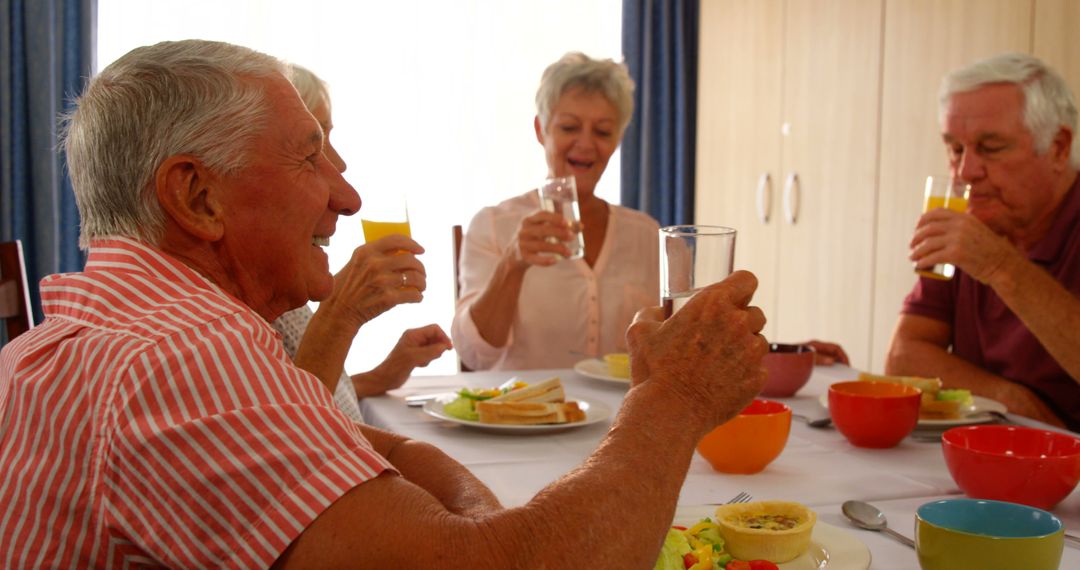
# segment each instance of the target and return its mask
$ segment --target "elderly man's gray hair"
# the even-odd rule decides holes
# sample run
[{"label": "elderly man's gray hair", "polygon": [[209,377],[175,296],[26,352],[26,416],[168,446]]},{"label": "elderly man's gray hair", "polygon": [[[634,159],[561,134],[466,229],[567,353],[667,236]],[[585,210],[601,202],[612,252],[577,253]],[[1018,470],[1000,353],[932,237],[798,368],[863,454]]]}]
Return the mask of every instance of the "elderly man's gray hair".
[{"label": "elderly man's gray hair", "polygon": [[137,48],[117,60],[91,80],[84,94],[77,100],[75,111],[66,117],[63,142],[81,221],[80,248],[87,248],[91,240],[111,236],[126,236],[152,244],[159,243],[164,231],[164,215],[156,196],[154,177],[157,169],[166,158],[179,154],[194,154],[213,171],[228,176],[242,169],[250,143],[265,125],[270,109],[263,88],[247,79],[287,74],[287,68],[280,60],[242,46],[199,40],[184,40]]},{"label": "elderly man's gray hair", "polygon": [[957,93],[972,91],[990,84],[1007,83],[1018,85],[1024,94],[1023,121],[1034,139],[1036,150],[1041,153],[1047,152],[1054,137],[1062,125],[1067,127],[1074,133],[1069,164],[1074,168],[1080,168],[1080,145],[1077,140],[1077,108],[1075,98],[1064,79],[1042,61],[1030,55],[1019,53],[1007,53],[988,58],[952,72],[944,77],[939,93],[939,113],[943,120],[951,96]]},{"label": "elderly man's gray hair", "polygon": [[326,83],[312,71],[298,64],[292,63],[289,66],[289,80],[297,90],[306,107],[313,112],[322,104],[326,104],[329,110],[330,103],[329,90]]}]

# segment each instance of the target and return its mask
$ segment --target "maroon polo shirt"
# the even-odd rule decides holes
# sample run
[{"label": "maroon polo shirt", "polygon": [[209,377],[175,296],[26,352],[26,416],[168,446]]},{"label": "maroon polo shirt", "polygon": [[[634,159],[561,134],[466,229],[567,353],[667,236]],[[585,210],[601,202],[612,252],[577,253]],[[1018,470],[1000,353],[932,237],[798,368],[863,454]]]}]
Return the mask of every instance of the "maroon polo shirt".
[{"label": "maroon polo shirt", "polygon": [[[1071,431],[1080,431],[1080,387],[1048,352],[992,289],[957,269],[954,279],[945,281],[921,277],[905,300],[902,312],[936,319],[951,324],[952,353],[979,367],[1027,386],[1064,420]],[[1042,267],[1076,296],[1080,297],[1080,176],[1061,202],[1050,232],[1028,252],[1028,259]]]}]

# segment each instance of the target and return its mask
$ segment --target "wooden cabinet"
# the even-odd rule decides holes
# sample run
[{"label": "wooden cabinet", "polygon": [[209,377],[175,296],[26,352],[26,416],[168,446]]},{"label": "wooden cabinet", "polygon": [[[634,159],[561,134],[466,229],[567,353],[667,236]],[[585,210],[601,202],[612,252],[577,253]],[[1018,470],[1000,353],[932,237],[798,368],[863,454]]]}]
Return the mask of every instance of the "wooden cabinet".
[{"label": "wooden cabinet", "polygon": [[1074,95],[1080,97],[1080,21],[1080,3],[1075,0],[1037,0],[1035,6],[1033,44],[1032,53],[1047,63],[1060,73],[1069,84]]},{"label": "wooden cabinet", "polygon": [[822,337],[841,342],[859,364],[868,360],[871,317],[881,35],[883,2],[871,0],[837,0],[828,2],[705,0],[702,5],[699,93],[696,222],[730,225],[739,229],[735,266],[756,272],[762,285],[755,300],[769,318],[766,336],[786,343]]},{"label": "wooden cabinet", "polygon": [[911,236],[922,209],[922,190],[926,175],[947,175],[947,162],[938,119],[938,92],[941,79],[947,72],[982,58],[1008,51],[1030,52],[1032,2],[1028,0],[907,0],[889,2],[886,9],[881,124],[880,174],[877,192],[878,196],[876,245],[871,370],[883,372],[886,352],[904,299],[917,280],[908,257]]},{"label": "wooden cabinet", "polygon": [[707,0],[701,3],[701,17],[697,159],[695,217],[696,223],[731,226],[737,229],[735,267],[752,271],[760,281],[754,303],[763,309],[769,319],[765,336],[775,338],[776,324],[777,260],[779,223],[777,198],[782,170],[781,160],[783,11],[784,0],[739,1]]},{"label": "wooden cabinet", "polygon": [[[1080,92],[1080,2],[1071,0],[701,0],[696,221],[738,228],[736,267],[754,270],[762,284],[755,301],[770,319],[765,336],[785,342],[817,338],[841,342],[856,367],[880,372],[903,299],[915,283],[907,246],[921,209],[921,185],[926,176],[948,172],[939,128],[937,94],[941,78],[948,71],[987,56],[1010,50],[1036,54],[1064,75],[1076,94]],[[784,186],[793,173],[798,177],[790,196],[798,198],[798,214],[793,224],[784,219]]]}]

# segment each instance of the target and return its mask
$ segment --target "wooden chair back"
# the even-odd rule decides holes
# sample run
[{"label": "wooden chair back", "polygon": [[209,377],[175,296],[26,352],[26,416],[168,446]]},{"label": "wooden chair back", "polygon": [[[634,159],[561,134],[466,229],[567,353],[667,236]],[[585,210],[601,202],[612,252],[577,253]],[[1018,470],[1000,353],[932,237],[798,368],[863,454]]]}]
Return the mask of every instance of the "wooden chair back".
[{"label": "wooden chair back", "polygon": [[[460,260],[463,237],[463,230],[461,225],[452,225],[452,232],[453,271],[454,291],[454,297],[455,301],[460,298]],[[459,369],[464,372],[471,371],[470,368],[463,364],[459,357],[458,361]]]},{"label": "wooden chair back", "polygon": [[459,277],[460,273],[460,259],[463,236],[463,230],[461,225],[452,225],[453,254],[453,269],[454,291],[454,297],[455,301],[460,298],[460,281]]},{"label": "wooden chair back", "polygon": [[32,307],[26,273],[26,269],[22,246],[19,240],[5,242],[0,242],[0,318],[4,319],[8,342],[33,327]]}]

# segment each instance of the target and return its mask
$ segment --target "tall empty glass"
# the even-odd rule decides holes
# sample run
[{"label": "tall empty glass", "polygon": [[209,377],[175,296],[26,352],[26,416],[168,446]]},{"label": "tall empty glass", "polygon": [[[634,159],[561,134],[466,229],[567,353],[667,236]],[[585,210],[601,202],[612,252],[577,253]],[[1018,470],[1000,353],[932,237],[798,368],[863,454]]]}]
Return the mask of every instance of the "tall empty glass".
[{"label": "tall empty glass", "polygon": [[[945,208],[959,212],[967,212],[968,193],[970,186],[948,176],[927,176],[924,188],[924,213],[937,208]],[[955,273],[955,267],[951,264],[936,264],[933,268],[915,271],[920,275],[941,280],[950,280]]]},{"label": "tall empty glass", "polygon": [[[537,191],[541,207],[545,211],[557,213],[573,224],[576,231],[580,229],[580,216],[576,185],[576,179],[572,176],[566,176],[547,179],[540,186]],[[578,259],[584,257],[584,245],[583,236],[580,230],[576,232],[573,238],[563,243],[570,251],[569,259]],[[553,244],[555,238],[550,238]]]},{"label": "tall empty glass", "polygon": [[664,227],[659,230],[660,250],[660,282],[665,318],[669,317],[681,308],[701,288],[725,279],[733,270],[736,230],[729,227],[701,225],[679,225]]}]

